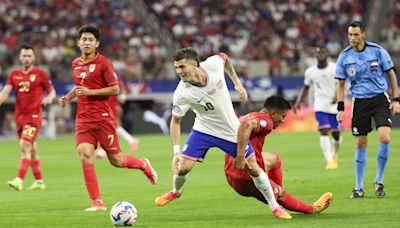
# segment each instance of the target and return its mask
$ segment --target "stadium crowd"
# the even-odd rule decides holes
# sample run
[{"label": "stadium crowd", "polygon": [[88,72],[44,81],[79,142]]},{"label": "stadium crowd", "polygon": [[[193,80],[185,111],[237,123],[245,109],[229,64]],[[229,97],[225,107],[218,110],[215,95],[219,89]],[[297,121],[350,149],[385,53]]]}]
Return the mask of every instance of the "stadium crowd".
[{"label": "stadium crowd", "polygon": [[[287,75],[301,75],[307,66],[307,60],[310,55],[309,48],[321,41],[325,43],[330,55],[336,58],[342,48],[347,45],[346,26],[351,20],[362,20],[368,1],[335,0],[325,1],[321,0],[311,1],[292,0],[288,1],[271,0],[267,1],[243,0],[218,1],[204,0],[146,0],[149,11],[156,14],[162,23],[167,27],[182,46],[193,46],[203,57],[219,51],[225,52],[232,57],[240,75],[247,76],[248,61],[255,60],[264,61],[270,71],[265,74],[274,76]],[[168,62],[166,50],[130,8],[129,1],[93,0],[61,0],[57,1],[35,0],[23,0],[19,1],[3,0],[0,5],[0,80],[5,80],[9,71],[18,61],[15,54],[19,44],[27,41],[35,46],[38,58],[37,63],[45,66],[54,80],[71,80],[70,61],[77,56],[77,50],[75,32],[84,23],[96,23],[103,32],[101,38],[101,53],[111,58],[119,74],[129,79],[144,78],[163,78],[168,76],[165,66]],[[389,21],[389,27],[385,31],[383,37],[388,39],[389,52],[400,53],[400,24],[399,3],[395,1]]]}]

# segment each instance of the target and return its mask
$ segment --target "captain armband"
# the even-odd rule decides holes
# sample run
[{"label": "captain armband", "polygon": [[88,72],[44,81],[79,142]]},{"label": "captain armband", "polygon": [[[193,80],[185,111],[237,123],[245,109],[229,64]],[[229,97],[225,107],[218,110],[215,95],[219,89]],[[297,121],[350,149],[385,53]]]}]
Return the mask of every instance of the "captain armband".
[{"label": "captain armband", "polygon": [[337,110],[340,111],[344,111],[344,102],[343,101],[339,101],[337,105]]}]

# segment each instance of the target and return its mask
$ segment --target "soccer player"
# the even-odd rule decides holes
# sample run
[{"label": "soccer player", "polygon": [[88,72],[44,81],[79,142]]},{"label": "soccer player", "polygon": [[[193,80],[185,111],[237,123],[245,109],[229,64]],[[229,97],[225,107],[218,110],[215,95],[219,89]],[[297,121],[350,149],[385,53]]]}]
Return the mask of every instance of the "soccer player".
[{"label": "soccer player", "polygon": [[[174,156],[172,164],[173,168],[173,190],[161,195],[155,199],[156,205],[162,206],[177,198],[181,197],[184,183],[186,182],[187,176],[197,161],[203,161],[208,150],[213,147],[217,147],[228,153],[233,157],[236,157],[237,137],[237,131],[239,127],[239,121],[235,114],[229,92],[225,81],[224,72],[230,77],[234,84],[236,90],[240,93],[241,101],[246,101],[248,97],[247,92],[239,80],[230,60],[227,55],[222,53],[210,57],[200,63],[197,52],[191,48],[184,48],[176,51],[174,58],[174,63],[175,69],[181,80],[174,93],[172,115],[170,127],[170,133],[174,146]],[[241,156],[246,157],[247,169],[255,183],[256,186],[264,196],[268,202],[273,214],[279,218],[292,218],[289,214],[279,207],[276,201],[266,174],[259,168],[255,158],[253,149],[249,142],[243,142],[244,147],[248,146],[248,150]],[[183,117],[189,109],[190,107],[196,114],[195,122],[192,130],[180,154],[180,124]]]},{"label": "soccer player", "polygon": [[[384,173],[390,150],[391,114],[390,108],[394,114],[400,113],[400,109],[398,93],[398,85],[393,63],[389,54],[385,49],[374,43],[365,41],[366,36],[363,23],[354,20],[348,27],[348,40],[350,45],[343,50],[339,55],[336,67],[336,77],[339,81],[337,87],[338,112],[337,117],[339,123],[343,120],[344,112],[344,87],[346,79],[350,80],[351,84],[350,89],[350,94],[353,98],[352,127],[352,133],[356,138],[355,166],[356,186],[352,193],[351,198],[364,198],[364,175],[366,164],[367,135],[372,130],[371,125],[371,118],[373,117],[378,134],[380,143],[377,152],[377,165],[376,176],[374,182],[376,197],[384,197],[385,193],[383,183]],[[388,87],[385,75],[389,77],[391,87],[392,99],[385,93]]]},{"label": "soccer player", "polygon": [[[328,61],[328,56],[326,48],[322,46],[316,48],[315,55],[317,59],[318,63],[306,69],[305,74],[304,85],[293,108],[295,112],[300,109],[300,105],[306,100],[309,92],[310,86],[313,86],[314,94],[314,106],[315,116],[317,121],[320,134],[320,147],[326,160],[327,164],[325,168],[329,170],[338,168],[338,150],[340,143],[340,132],[338,123],[336,117],[337,112],[336,109],[336,90],[335,67],[336,69],[335,63]],[[330,141],[329,133],[332,133],[333,140]]]},{"label": "soccer player", "polygon": [[148,159],[138,159],[128,155],[121,155],[120,150],[114,117],[108,101],[109,97],[117,95],[119,91],[119,82],[118,77],[111,62],[105,57],[96,51],[97,48],[100,44],[99,39],[100,31],[96,26],[90,25],[84,25],[79,30],[79,34],[78,45],[81,51],[81,56],[75,59],[72,63],[72,67],[76,86],[66,95],[59,98],[59,105],[64,106],[72,99],[77,96],[76,133],[76,140],[77,150],[80,156],[83,170],[84,178],[89,195],[94,203],[84,211],[101,211],[107,209],[101,198],[96,175],[94,168],[94,160],[95,148],[98,142],[106,152],[111,164],[116,167],[135,169],[141,169],[152,184],[157,184],[157,174],[151,165]]},{"label": "soccer player", "polygon": [[[35,181],[27,190],[37,189],[44,190],[45,186],[42,175],[39,155],[35,141],[41,128],[42,118],[42,109],[41,105],[45,106],[52,103],[56,95],[55,91],[47,73],[40,68],[34,65],[35,55],[33,47],[25,44],[20,47],[19,57],[22,67],[12,71],[7,80],[6,84],[0,94],[0,106],[9,96],[13,88],[16,92],[15,115],[16,128],[20,141],[21,153],[21,157],[18,174],[16,178],[7,182],[9,186],[17,190],[22,190],[24,178],[29,167],[31,166]],[[43,97],[45,91],[48,93],[46,97]]]},{"label": "soccer player", "polygon": [[[252,112],[241,118],[241,124],[238,131],[238,143],[250,141],[254,149],[257,162],[262,171],[267,171],[272,188],[278,203],[288,210],[312,214],[319,213],[328,207],[333,198],[333,194],[329,192],[322,195],[317,201],[312,204],[308,204],[290,195],[282,186],[282,178],[281,161],[279,153],[268,153],[262,152],[265,138],[271,131],[283,123],[287,112],[290,108],[290,104],[283,97],[274,95],[266,99],[263,109],[258,112]],[[235,191],[241,195],[254,197],[263,202],[268,203],[258,189],[257,189],[248,173],[243,169],[245,164],[244,159],[244,155],[246,150],[246,146],[239,146],[237,152],[237,158],[235,159],[225,154],[225,172],[227,180],[230,185]]]}]

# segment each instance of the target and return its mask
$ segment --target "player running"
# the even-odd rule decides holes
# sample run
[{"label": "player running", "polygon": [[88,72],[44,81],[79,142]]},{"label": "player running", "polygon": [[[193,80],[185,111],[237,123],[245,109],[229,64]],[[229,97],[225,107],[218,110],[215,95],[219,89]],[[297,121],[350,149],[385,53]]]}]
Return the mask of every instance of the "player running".
[{"label": "player running", "polygon": [[[47,105],[52,103],[56,95],[55,91],[47,73],[43,70],[33,64],[35,60],[35,56],[33,47],[25,44],[20,47],[19,59],[22,64],[22,67],[12,71],[3,89],[0,94],[0,106],[9,96],[13,88],[16,92],[15,115],[16,128],[20,141],[21,153],[21,157],[18,174],[16,178],[6,183],[11,187],[19,191],[23,189],[23,182],[28,168],[31,166],[35,181],[27,190],[37,189],[44,190],[45,186],[42,175],[39,155],[36,144],[36,139],[41,128],[42,118],[42,109],[41,105]],[[46,90],[48,94],[44,99],[43,95]]]}]

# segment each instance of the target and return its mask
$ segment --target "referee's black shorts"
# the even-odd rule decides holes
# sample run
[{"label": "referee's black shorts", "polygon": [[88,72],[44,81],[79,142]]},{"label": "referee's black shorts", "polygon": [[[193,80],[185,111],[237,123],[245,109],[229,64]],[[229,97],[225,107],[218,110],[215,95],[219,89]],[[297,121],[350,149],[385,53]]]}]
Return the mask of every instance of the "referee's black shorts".
[{"label": "referee's black shorts", "polygon": [[354,136],[367,135],[372,129],[371,124],[373,116],[375,123],[376,129],[382,126],[386,126],[391,127],[392,122],[391,119],[391,113],[389,108],[390,102],[389,97],[383,93],[371,98],[355,98],[354,100],[352,116],[352,133]]}]

